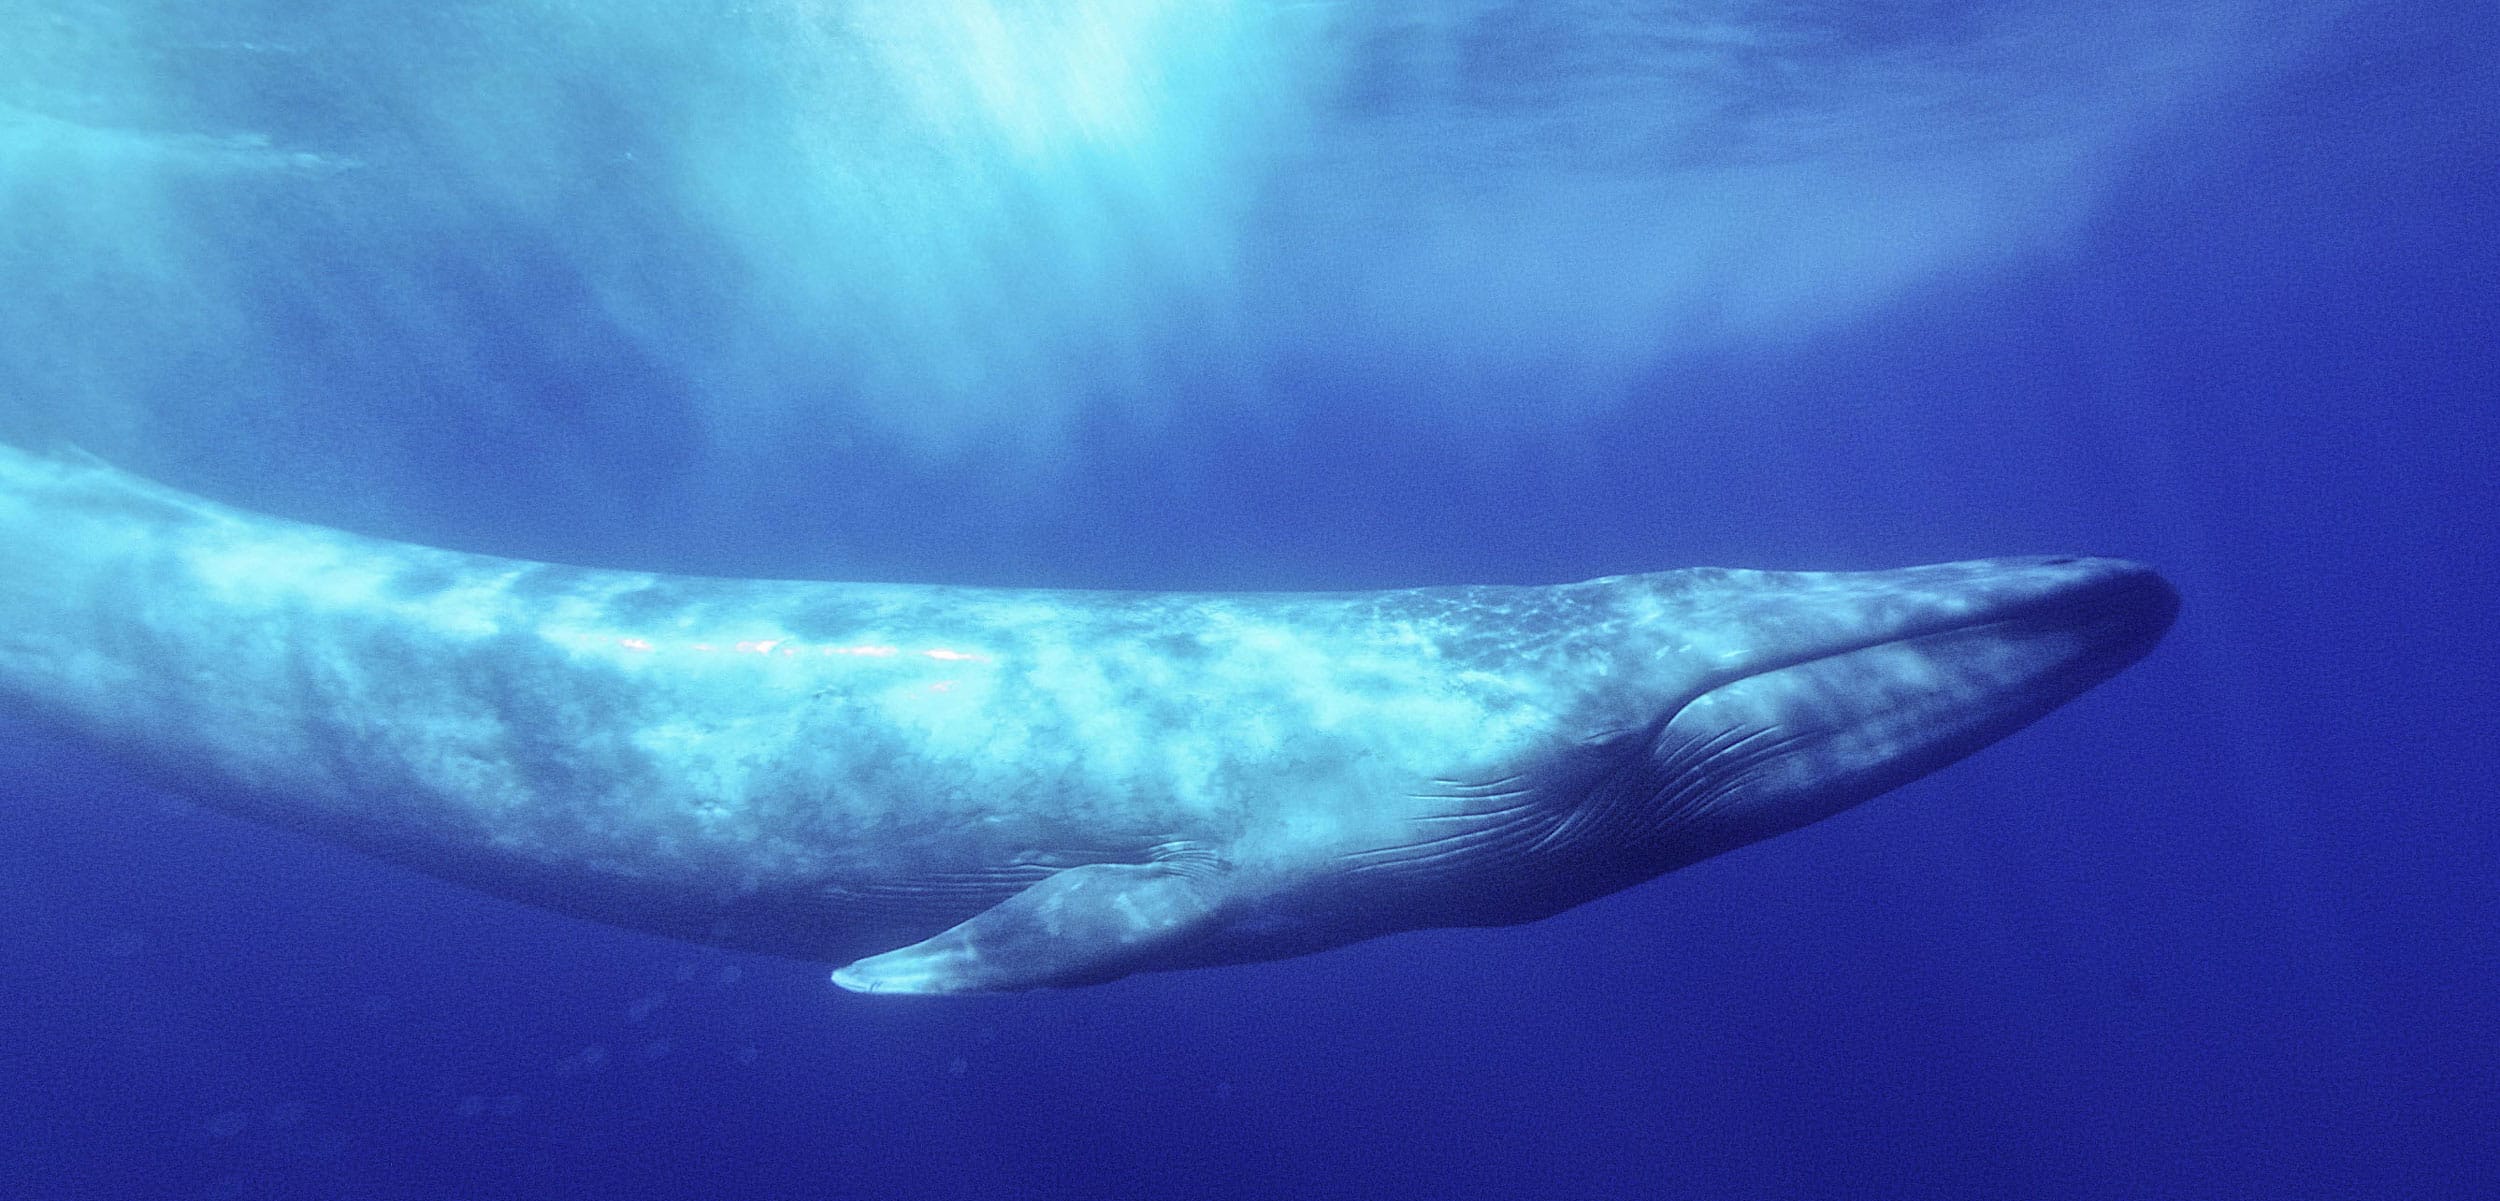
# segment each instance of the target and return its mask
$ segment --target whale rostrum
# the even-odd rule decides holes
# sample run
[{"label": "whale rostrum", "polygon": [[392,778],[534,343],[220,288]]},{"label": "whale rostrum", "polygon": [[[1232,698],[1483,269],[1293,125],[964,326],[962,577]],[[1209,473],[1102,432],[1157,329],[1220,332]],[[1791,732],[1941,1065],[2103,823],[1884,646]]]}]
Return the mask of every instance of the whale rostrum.
[{"label": "whale rostrum", "polygon": [[841,964],[833,980],[857,992],[954,993],[1096,983],[1141,971],[1262,961],[1411,929],[1526,922],[1832,814],[1952,762],[2032,721],[2148,652],[2174,617],[2176,594],[2148,568],[2107,558],[1996,559],[1873,572],[1663,571],[1553,586],[1471,586],[1335,593],[1090,592],[707,578],[546,565],[396,543],[240,512],[91,461],[0,448],[0,706],[75,737],[199,804],[312,835],[512,900],[680,939]]}]

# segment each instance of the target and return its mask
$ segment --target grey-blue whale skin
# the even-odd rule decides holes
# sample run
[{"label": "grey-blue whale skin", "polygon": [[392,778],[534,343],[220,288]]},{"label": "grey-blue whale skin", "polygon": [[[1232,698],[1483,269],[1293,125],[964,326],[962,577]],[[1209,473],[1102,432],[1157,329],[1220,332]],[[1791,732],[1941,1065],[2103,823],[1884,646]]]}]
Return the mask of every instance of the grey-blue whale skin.
[{"label": "grey-blue whale skin", "polygon": [[1857,574],[1679,570],[1544,587],[1486,586],[1320,594],[1113,593],[712,579],[560,567],[392,543],[232,510],[90,461],[0,449],[0,703],[69,732],[207,806],[319,836],[468,886],[559,911],[690,940],[842,964],[835,981],[857,991],[950,993],[1094,983],[1140,971],[1258,961],[1416,928],[1525,922],[1840,811],[2007,735],[2142,656],[2172,621],[2176,594],[2145,567],[2102,559],[2001,559]]}]

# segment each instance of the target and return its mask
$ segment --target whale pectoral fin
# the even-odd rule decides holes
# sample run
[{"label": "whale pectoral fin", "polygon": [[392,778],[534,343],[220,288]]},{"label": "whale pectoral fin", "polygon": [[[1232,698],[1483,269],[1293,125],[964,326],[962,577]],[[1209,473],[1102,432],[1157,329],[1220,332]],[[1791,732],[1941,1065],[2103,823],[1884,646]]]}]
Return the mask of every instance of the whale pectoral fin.
[{"label": "whale pectoral fin", "polygon": [[851,991],[926,994],[984,992],[1099,983],[1130,974],[1156,953],[1207,928],[1216,908],[1205,873],[1182,871],[1170,863],[1085,865],[1062,870],[974,917],[919,943],[860,960],[833,973],[833,982]]}]

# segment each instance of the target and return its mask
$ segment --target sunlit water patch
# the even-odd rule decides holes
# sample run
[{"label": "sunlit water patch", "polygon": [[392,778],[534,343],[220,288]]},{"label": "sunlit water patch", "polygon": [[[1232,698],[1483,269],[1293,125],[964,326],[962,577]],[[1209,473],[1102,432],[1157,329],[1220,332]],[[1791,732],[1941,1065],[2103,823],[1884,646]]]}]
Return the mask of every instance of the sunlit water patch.
[{"label": "sunlit water patch", "polygon": [[[2052,252],[2145,143],[2192,102],[2262,78],[2294,57],[2334,1],[2074,4],[1454,3],[1426,5],[1150,0],[681,4],[93,4],[34,0],[0,13],[0,266],[18,299],[0,318],[0,375],[21,407],[1,435],[132,438],[162,405],[283,424],[297,410],[355,436],[419,404],[452,409],[506,433],[703,444],[732,459],[766,445],[883,443],[941,453],[980,439],[1041,459],[1080,417],[1186,421],[1194,407],[1304,404],[1316,378],[1436,421],[1543,421],[1635,403],[1708,403],[1633,386],[1678,355],[1805,336],[1898,301],[1910,290]],[[1535,412],[1509,411],[1533,382]]]}]

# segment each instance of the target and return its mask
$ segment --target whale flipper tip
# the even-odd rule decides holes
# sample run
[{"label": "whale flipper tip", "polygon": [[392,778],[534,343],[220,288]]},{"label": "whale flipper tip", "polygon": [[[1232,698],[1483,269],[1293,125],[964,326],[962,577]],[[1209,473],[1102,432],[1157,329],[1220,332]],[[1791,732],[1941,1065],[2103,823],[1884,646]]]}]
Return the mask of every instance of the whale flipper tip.
[{"label": "whale flipper tip", "polygon": [[854,962],[832,973],[832,982],[852,992],[932,995],[1004,991],[1098,983],[1132,974],[1169,946],[1184,942],[1203,930],[1217,909],[1206,889],[1208,876],[1163,863],[1085,865],[1061,871],[930,939]]}]

